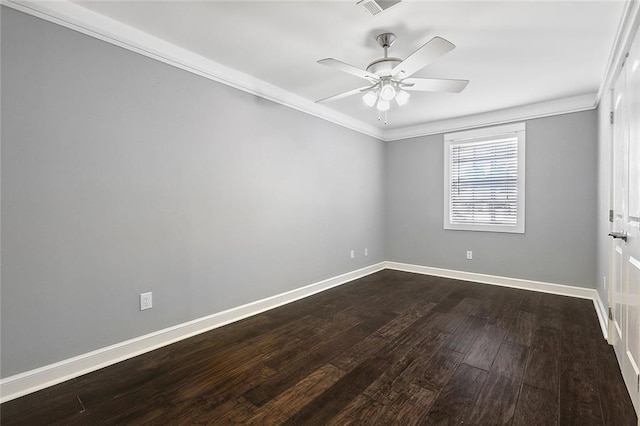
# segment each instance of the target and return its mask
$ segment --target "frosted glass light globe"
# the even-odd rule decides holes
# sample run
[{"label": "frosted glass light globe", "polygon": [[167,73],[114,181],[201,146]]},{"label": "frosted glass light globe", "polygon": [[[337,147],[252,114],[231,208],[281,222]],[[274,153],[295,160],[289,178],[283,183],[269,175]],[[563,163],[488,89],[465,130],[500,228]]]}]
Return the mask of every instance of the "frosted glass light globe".
[{"label": "frosted glass light globe", "polygon": [[388,83],[385,83],[380,90],[380,98],[385,101],[389,101],[393,99],[396,95],[396,91],[392,84]]},{"label": "frosted glass light globe", "polygon": [[378,98],[377,92],[373,91],[368,91],[362,98],[366,105],[370,107],[374,106]]}]

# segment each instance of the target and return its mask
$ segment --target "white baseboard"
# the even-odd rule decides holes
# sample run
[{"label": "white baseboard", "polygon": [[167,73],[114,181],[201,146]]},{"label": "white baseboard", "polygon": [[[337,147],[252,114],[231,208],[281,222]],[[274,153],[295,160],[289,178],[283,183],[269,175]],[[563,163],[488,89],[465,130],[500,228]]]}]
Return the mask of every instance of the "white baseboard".
[{"label": "white baseboard", "polygon": [[384,269],[386,265],[383,262],[353,271],[293,290],[184,323],[157,331],[71,358],[12,376],[0,380],[0,404],[8,401],[116,363],[193,336],[292,302],[349,282]]},{"label": "white baseboard", "polygon": [[600,297],[600,295],[596,290],[596,295],[594,300],[594,304],[595,308],[604,338],[604,339],[608,341],[608,313]]},{"label": "white baseboard", "polygon": [[445,269],[394,262],[382,262],[377,264],[353,271],[293,290],[174,326],[45,366],[12,376],[0,380],[0,403],[5,402],[102,368],[190,337],[298,300],[385,269],[389,269],[522,289],[593,300],[596,311],[606,339],[606,312],[596,290],[579,287]]}]

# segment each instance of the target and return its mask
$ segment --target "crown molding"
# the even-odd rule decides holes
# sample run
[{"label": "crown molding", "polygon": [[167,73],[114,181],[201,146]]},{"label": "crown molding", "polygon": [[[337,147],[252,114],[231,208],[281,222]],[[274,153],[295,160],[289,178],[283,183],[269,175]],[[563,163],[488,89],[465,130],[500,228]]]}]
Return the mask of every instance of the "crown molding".
[{"label": "crown molding", "polygon": [[127,25],[89,10],[67,0],[48,1],[44,0],[0,0],[0,4],[25,13],[79,32],[206,78],[283,105],[378,139],[383,139],[383,131],[377,127],[367,124],[321,105],[252,76],[226,66]]},{"label": "crown molding", "polygon": [[226,66],[110,18],[98,14],[68,0],[0,0],[0,4],[79,32],[206,78],[283,105],[383,141],[391,141],[499,124],[587,110],[596,108],[603,90],[608,87],[620,64],[640,19],[638,0],[628,0],[621,19],[605,76],[597,93],[572,97],[431,122],[397,129],[382,129],[365,123],[299,96],[250,75]]},{"label": "crown molding", "polygon": [[425,123],[420,125],[386,131],[384,135],[384,141],[391,141],[463,130],[527,120],[543,117],[582,111],[596,108],[596,93],[577,96],[515,107],[449,119]]}]

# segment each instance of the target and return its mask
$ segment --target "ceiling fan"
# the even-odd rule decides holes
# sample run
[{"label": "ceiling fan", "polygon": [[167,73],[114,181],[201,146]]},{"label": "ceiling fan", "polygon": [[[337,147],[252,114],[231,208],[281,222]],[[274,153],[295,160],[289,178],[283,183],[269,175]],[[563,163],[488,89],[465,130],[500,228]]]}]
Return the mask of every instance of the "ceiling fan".
[{"label": "ceiling fan", "polygon": [[369,81],[368,85],[316,101],[318,103],[336,100],[364,92],[363,101],[370,107],[376,106],[381,120],[380,112],[385,112],[385,125],[386,123],[386,112],[391,108],[391,101],[395,100],[399,106],[405,105],[410,96],[409,91],[446,92],[460,93],[467,85],[469,80],[420,78],[410,78],[413,74],[455,48],[454,44],[440,37],[434,37],[410,55],[405,60],[388,56],[388,49],[396,41],[396,36],[392,33],[383,33],[375,37],[378,43],[384,50],[384,57],[373,61],[364,70],[332,58],[320,59],[318,63],[362,78]]}]

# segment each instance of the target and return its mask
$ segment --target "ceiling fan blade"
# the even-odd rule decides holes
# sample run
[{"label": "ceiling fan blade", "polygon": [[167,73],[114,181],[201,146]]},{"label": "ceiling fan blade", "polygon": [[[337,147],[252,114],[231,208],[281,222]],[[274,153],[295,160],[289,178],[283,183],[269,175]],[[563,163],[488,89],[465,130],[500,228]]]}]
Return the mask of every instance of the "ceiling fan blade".
[{"label": "ceiling fan blade", "polygon": [[332,101],[347,97],[356,94],[363,92],[369,89],[371,89],[376,86],[374,85],[372,86],[367,86],[355,89],[335,95],[322,99],[315,101],[316,103],[320,103]]},{"label": "ceiling fan blade", "polygon": [[316,61],[318,63],[353,75],[359,77],[369,80],[373,82],[376,82],[381,78],[377,75],[360,69],[356,67],[335,59],[331,58],[327,58]]},{"label": "ceiling fan blade", "polygon": [[459,93],[469,84],[469,80],[447,79],[414,78],[408,78],[401,81],[400,86],[403,90],[412,91],[444,92],[448,92]]},{"label": "ceiling fan blade", "polygon": [[391,75],[396,76],[402,73],[401,78],[405,78],[410,76],[421,69],[455,48],[455,45],[444,39],[436,36],[422,46],[391,70]]}]

